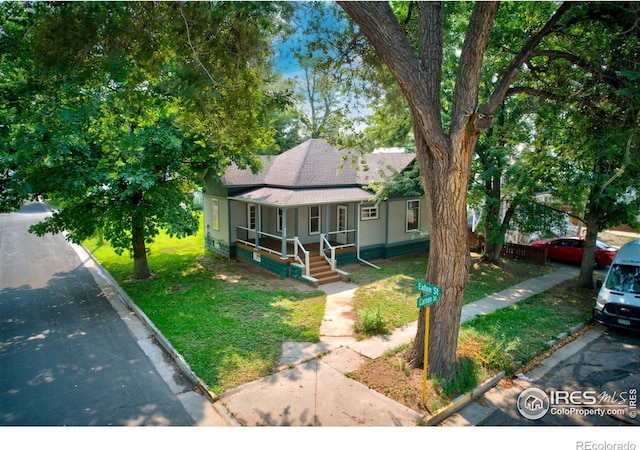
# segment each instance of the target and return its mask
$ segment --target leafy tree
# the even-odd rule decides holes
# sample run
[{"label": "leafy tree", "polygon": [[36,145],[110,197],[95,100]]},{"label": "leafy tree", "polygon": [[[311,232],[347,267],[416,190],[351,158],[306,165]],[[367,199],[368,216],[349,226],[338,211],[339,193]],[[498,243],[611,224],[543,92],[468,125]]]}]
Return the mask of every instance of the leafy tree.
[{"label": "leafy tree", "polygon": [[266,115],[276,98],[265,92],[270,75],[267,63],[270,36],[278,31],[278,23],[288,6],[269,3],[156,3],[146,2],[100,3],[70,3],[0,4],[2,71],[12,74],[1,85],[0,94],[6,102],[1,111],[3,142],[0,158],[3,187],[12,194],[2,198],[3,209],[17,206],[18,199],[39,197],[60,199],[62,208],[31,230],[39,234],[68,230],[70,239],[81,242],[99,229],[117,250],[133,252],[135,279],[150,276],[145,248],[162,227],[178,237],[196,232],[198,224],[190,194],[197,187],[205,170],[213,166],[221,172],[230,161],[258,168],[254,150],[271,145],[273,137]]},{"label": "leafy tree", "polygon": [[[443,115],[443,84],[444,40],[444,23],[443,4],[439,2],[412,2],[404,16],[396,16],[387,2],[339,2],[341,6],[354,21],[392,73],[409,106],[421,175],[425,188],[430,213],[431,245],[429,263],[425,280],[442,288],[442,299],[432,307],[429,344],[430,372],[450,379],[456,371],[456,350],[462,300],[470,263],[467,241],[467,190],[472,158],[479,135],[491,127],[496,111],[503,102],[513,82],[542,40],[552,33],[562,16],[571,8],[571,4],[538,4],[541,15],[528,17],[532,26],[520,31],[521,40],[512,60],[491,80],[492,88],[483,105],[479,104],[480,81],[484,55],[492,24],[498,11],[498,3],[480,1],[474,5],[468,20],[462,45],[456,49],[458,56],[449,111]],[[408,358],[413,366],[422,364],[424,346],[425,314],[423,309],[419,315],[418,331]],[[408,34],[403,24],[415,22],[416,34]],[[541,22],[539,17],[547,15]]]},{"label": "leafy tree", "polygon": [[[558,89],[554,94],[558,99],[574,85],[591,86],[605,80],[615,83],[611,67],[626,67],[619,64],[594,65],[578,56],[581,50],[596,48],[604,55],[615,55],[618,48],[634,48],[635,43],[614,45],[614,29],[605,27],[589,30],[587,18],[605,17],[615,23],[615,11],[630,11],[629,4],[617,4],[602,14],[585,3],[536,3],[516,2],[501,4],[486,2],[455,4],[435,2],[388,3],[384,2],[338,2],[354,21],[392,74],[408,105],[422,178],[429,204],[431,235],[430,258],[425,280],[442,288],[442,299],[431,308],[429,372],[449,379],[456,370],[455,355],[462,298],[469,266],[469,255],[466,243],[467,221],[467,186],[473,154],[480,136],[495,125],[498,111],[508,97],[519,94],[542,94],[533,80],[554,81]],[[425,315],[421,310],[415,341],[407,357],[414,366],[422,365]],[[572,40],[587,45],[571,53]],[[509,57],[496,58],[498,49]],[[626,18],[631,28],[637,21]],[[597,47],[598,35],[602,45]],[[516,85],[519,80],[529,82]]]},{"label": "leafy tree", "polygon": [[557,198],[574,207],[571,213],[586,224],[587,232],[579,282],[579,287],[592,288],[595,246],[598,233],[604,229],[633,219],[638,213],[639,203],[634,193],[639,181],[638,163],[638,126],[637,75],[638,68],[637,51],[639,43],[640,29],[637,25],[640,11],[634,3],[583,3],[573,8],[564,25],[545,49],[539,51],[529,65],[530,70],[522,79],[524,83],[513,88],[513,92],[524,92],[538,97],[536,116],[536,146],[541,149],[539,163],[546,164],[539,169],[540,177]]}]

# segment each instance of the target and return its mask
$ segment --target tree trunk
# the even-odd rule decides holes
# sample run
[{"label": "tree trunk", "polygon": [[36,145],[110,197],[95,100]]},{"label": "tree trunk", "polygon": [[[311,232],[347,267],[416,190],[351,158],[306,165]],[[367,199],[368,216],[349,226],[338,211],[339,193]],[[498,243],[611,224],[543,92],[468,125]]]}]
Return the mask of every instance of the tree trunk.
[{"label": "tree trunk", "polygon": [[593,289],[593,275],[595,263],[595,245],[599,231],[597,223],[597,220],[587,215],[586,220],[587,230],[581,265],[580,274],[577,287],[589,289]]},{"label": "tree trunk", "polygon": [[[431,307],[429,333],[429,373],[438,375],[446,379],[451,379],[457,370],[456,353],[463,295],[467,280],[470,266],[470,257],[467,235],[467,188],[470,166],[469,162],[475,143],[474,133],[471,138],[457,143],[452,142],[447,154],[459,154],[460,158],[447,158],[443,161],[431,157],[425,139],[417,139],[418,151],[418,159],[426,191],[426,200],[429,212],[430,236],[429,262],[425,282],[442,287],[441,299]],[[424,362],[425,312],[423,307],[419,315],[417,334],[407,357],[411,367],[421,367]],[[416,136],[421,136],[420,130],[415,129]]]},{"label": "tree trunk", "polygon": [[[139,280],[150,278],[151,274],[148,265],[146,247],[144,235],[144,217],[135,211],[132,220],[132,240],[134,265],[133,278]],[[137,192],[132,201],[134,208],[138,206],[142,200],[142,192]]]}]

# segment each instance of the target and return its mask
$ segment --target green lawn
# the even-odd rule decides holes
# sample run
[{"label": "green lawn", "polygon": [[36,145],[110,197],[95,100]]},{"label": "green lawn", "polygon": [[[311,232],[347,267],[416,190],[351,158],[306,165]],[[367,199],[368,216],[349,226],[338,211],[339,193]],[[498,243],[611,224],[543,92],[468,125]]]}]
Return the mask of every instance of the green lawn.
[{"label": "green lawn", "polygon": [[86,241],[85,245],[117,280],[133,300],[166,337],[213,392],[220,393],[244,383],[271,374],[275,367],[282,343],[289,340],[311,342],[318,341],[320,324],[323,316],[326,297],[321,291],[302,293],[294,289],[274,286],[274,277],[244,274],[233,262],[223,258],[204,255],[204,240],[201,232],[196,236],[178,240],[162,234],[150,247],[149,256],[150,269],[157,277],[147,281],[132,281],[128,278],[132,271],[132,261],[126,253],[119,256],[107,245],[98,246],[97,239]]},{"label": "green lawn", "polygon": [[[361,319],[376,316],[384,323],[379,329],[388,330],[415,321],[418,317],[416,281],[424,279],[428,260],[428,254],[422,253],[385,261],[377,262],[381,269],[371,267],[351,266],[344,270],[351,272],[352,280],[361,286],[357,291],[353,306]],[[502,267],[477,263],[472,264],[462,304],[469,303],[514,285],[529,278],[553,271],[556,267],[551,265],[541,266],[536,264],[504,259]],[[362,337],[368,333],[364,332]]]},{"label": "green lawn", "polygon": [[[142,282],[130,280],[133,264],[128,254],[117,255],[108,244],[99,245],[96,238],[83,243],[116,279],[130,296],[174,346],[214,393],[219,393],[274,372],[282,344],[286,341],[317,342],[327,296],[320,291],[299,289],[292,284],[264,272],[253,270],[247,264],[204,253],[204,236],[201,229],[198,235],[182,239],[161,235],[149,247],[149,263],[153,278]],[[424,278],[428,255],[418,255],[379,262],[381,270],[359,265],[348,267],[354,281],[359,284],[355,306],[358,311],[375,310],[388,329],[417,320],[415,281]],[[535,321],[537,328],[549,320],[549,330],[560,328],[567,322],[550,305],[542,312],[530,308],[526,302],[520,302],[505,320],[499,315],[489,315],[488,324],[474,321],[468,333],[485,335],[487,342],[525,342],[518,331]],[[503,269],[479,264],[472,268],[465,296],[465,304],[554,268],[506,261]],[[523,355],[536,351],[541,345],[537,342],[522,349]],[[549,333],[544,332],[539,339],[547,341]],[[517,352],[512,358],[526,359]]]}]

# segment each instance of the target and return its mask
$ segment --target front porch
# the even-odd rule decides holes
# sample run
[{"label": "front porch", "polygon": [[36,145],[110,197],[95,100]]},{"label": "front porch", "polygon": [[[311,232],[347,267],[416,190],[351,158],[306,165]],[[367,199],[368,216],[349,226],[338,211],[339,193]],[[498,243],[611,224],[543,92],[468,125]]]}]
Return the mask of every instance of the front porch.
[{"label": "front porch", "polygon": [[338,268],[339,265],[356,260],[356,249],[355,244],[341,244],[336,241],[327,239],[325,235],[321,234],[317,242],[302,244],[297,237],[284,239],[262,232],[256,233],[255,230],[245,230],[250,231],[253,237],[242,239],[238,238],[235,243],[237,255],[242,258],[252,263],[260,266],[283,277],[288,276],[299,279],[315,286],[332,282],[348,279],[348,274]]}]

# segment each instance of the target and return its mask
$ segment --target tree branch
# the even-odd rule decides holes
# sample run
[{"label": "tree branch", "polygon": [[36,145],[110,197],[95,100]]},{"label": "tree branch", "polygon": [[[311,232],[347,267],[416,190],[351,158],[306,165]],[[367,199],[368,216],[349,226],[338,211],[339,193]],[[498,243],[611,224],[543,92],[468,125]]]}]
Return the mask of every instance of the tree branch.
[{"label": "tree branch", "polygon": [[453,135],[463,130],[468,122],[468,118],[477,111],[477,96],[483,59],[492,24],[498,9],[498,2],[477,2],[474,6],[461,52],[453,98],[452,122],[450,134]]},{"label": "tree branch", "polygon": [[[530,59],[536,46],[541,42],[544,37],[551,33],[562,16],[573,6],[572,2],[563,2],[556,12],[543,27],[526,42],[518,54],[512,60],[505,71],[494,92],[486,103],[479,109],[479,116],[484,117],[492,117],[497,109],[503,102],[511,85],[519,73],[523,64]],[[485,121],[478,123],[478,132],[490,126],[490,122]]]},{"label": "tree branch", "polygon": [[538,57],[547,57],[553,59],[564,59],[594,75],[613,87],[618,89],[624,87],[625,85],[624,81],[613,72],[609,72],[601,70],[594,64],[586,61],[582,58],[567,52],[552,50],[541,50],[532,52],[531,59]]}]

